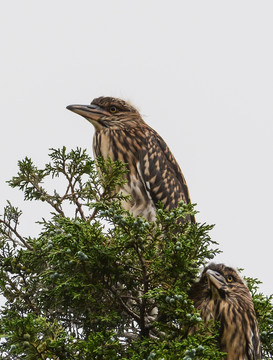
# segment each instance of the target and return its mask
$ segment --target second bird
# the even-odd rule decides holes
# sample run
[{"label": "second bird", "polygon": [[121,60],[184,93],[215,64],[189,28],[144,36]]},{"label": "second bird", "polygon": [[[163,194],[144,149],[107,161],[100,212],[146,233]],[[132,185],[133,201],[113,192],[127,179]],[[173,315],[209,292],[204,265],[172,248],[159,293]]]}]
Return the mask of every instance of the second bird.
[{"label": "second bird", "polygon": [[[95,132],[93,142],[93,150],[96,157],[101,156],[106,159],[109,157],[114,161],[119,160],[128,164],[129,171],[127,177],[127,181],[122,190],[125,195],[131,195],[132,201],[124,205],[125,209],[130,211],[135,216],[140,215],[144,217],[149,221],[155,221],[156,208],[157,202],[162,202],[168,211],[177,206],[181,200],[186,203],[190,203],[190,198],[188,188],[182,172],[176,160],[165,142],[158,133],[145,123],[140,114],[133,106],[121,99],[110,97],[100,97],[93,100],[90,105],[70,105],[66,108],[86,118],[95,128]],[[188,220],[195,222],[194,218],[192,215]]]}]

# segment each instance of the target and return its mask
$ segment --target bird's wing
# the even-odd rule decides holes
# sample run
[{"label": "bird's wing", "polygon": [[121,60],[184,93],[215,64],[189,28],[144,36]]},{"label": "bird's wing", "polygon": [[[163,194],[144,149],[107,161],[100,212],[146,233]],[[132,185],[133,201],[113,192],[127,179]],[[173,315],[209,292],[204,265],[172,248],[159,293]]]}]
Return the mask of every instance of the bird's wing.
[{"label": "bird's wing", "polygon": [[145,134],[146,142],[146,146],[140,151],[139,158],[139,164],[138,171],[155,205],[160,201],[162,202],[167,210],[178,206],[179,201],[183,200],[186,203],[190,202],[190,199],[187,185],[181,170],[170,150],[165,142],[156,132],[151,129]]}]

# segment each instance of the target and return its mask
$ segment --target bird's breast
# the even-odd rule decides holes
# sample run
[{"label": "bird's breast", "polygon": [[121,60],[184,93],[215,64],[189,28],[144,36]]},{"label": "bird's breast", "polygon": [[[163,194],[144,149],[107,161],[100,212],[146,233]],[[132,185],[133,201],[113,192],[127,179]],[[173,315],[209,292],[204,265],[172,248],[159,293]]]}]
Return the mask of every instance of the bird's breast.
[{"label": "bird's breast", "polygon": [[114,156],[112,142],[111,135],[109,132],[101,131],[99,132],[95,132],[93,140],[93,149],[94,155],[95,157],[102,156],[106,160],[109,156],[113,161],[117,160]]},{"label": "bird's breast", "polygon": [[140,215],[144,217],[149,221],[155,221],[156,211],[155,205],[142,180],[137,173],[135,174],[130,174],[128,183],[124,185],[124,190],[131,196],[132,200],[130,205],[127,209],[135,216]]},{"label": "bird's breast", "polygon": [[131,201],[125,201],[121,204],[125,210],[128,210],[135,216],[141,215],[151,222],[155,219],[155,206],[147,189],[141,178],[137,169],[139,162],[138,158],[139,152],[138,144],[133,145],[133,138],[129,137],[122,131],[115,131],[107,129],[95,133],[93,141],[93,149],[95,157],[101,156],[105,159],[110,158],[114,161],[119,160],[127,164],[129,171],[127,175],[127,183],[122,186],[122,188],[116,190],[124,195],[131,195]]}]

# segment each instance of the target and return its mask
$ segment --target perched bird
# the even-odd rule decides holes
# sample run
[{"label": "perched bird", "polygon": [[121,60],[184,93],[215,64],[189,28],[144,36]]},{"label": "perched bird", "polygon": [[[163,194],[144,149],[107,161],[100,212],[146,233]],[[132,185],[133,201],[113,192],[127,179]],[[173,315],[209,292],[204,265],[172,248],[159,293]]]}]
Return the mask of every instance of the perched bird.
[{"label": "perched bird", "polygon": [[[145,123],[140,114],[133,106],[121,99],[109,97],[100,97],[94,99],[90,105],[70,105],[66,108],[82,116],[94,125],[95,131],[93,142],[93,149],[95,157],[102,156],[106,159],[109,157],[114,161],[119,160],[128,164],[129,171],[127,177],[127,184],[122,188],[122,192],[126,195],[131,195],[132,201],[122,205],[125,209],[130,211],[135,216],[140,215],[151,221],[155,220],[156,206],[160,200],[168,211],[177,206],[182,199],[185,203],[190,203],[190,198],[188,188],[184,177],[180,168],[173,155],[164,141],[154,130]],[[194,222],[194,218],[192,215],[188,220]]]},{"label": "perched bird", "polygon": [[239,275],[234,269],[221,264],[210,263],[203,271],[199,281],[193,284],[189,294],[190,298],[194,301],[195,307],[200,310],[203,319],[206,323],[211,319],[220,323],[220,338],[219,340],[220,350],[227,353],[227,360],[252,360],[261,359],[261,345],[260,341],[257,321],[252,299],[249,290]]}]

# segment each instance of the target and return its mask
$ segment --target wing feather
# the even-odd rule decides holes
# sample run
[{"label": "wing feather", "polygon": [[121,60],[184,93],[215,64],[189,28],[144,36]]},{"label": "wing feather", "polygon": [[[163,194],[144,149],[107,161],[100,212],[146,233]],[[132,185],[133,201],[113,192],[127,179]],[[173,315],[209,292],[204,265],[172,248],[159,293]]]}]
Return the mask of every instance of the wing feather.
[{"label": "wing feather", "polygon": [[183,200],[186,204],[190,202],[190,198],[188,188],[185,179],[181,170],[173,155],[165,142],[153,129],[149,128],[145,135],[146,144],[140,152],[139,157],[140,166],[139,167],[140,175],[155,205],[160,201],[164,204],[165,208],[168,210],[178,206],[179,201]]}]

